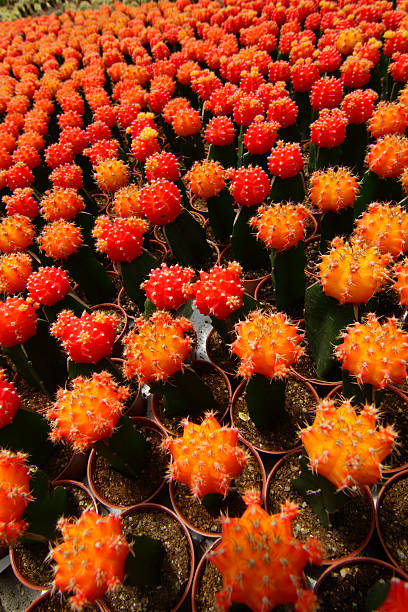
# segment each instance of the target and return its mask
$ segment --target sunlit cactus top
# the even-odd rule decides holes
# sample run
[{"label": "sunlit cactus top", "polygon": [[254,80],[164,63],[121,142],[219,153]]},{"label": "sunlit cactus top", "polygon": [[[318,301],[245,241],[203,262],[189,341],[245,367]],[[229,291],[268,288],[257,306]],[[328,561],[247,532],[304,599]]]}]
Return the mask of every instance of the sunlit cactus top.
[{"label": "sunlit cactus top", "polygon": [[408,211],[401,206],[387,203],[372,202],[369,206],[366,212],[356,220],[356,226],[355,235],[368,244],[374,245],[383,253],[389,253],[395,258],[405,252],[408,248]]},{"label": "sunlit cactus top", "polygon": [[33,196],[33,190],[29,187],[21,189],[17,189],[9,196],[4,196],[3,199],[8,215],[22,215],[31,219],[33,219],[37,217],[39,213],[38,203]]},{"label": "sunlit cactus top", "polygon": [[71,609],[82,610],[87,603],[91,603],[103,596],[107,590],[112,590],[124,581],[125,559],[130,552],[130,546],[122,532],[122,526],[120,518],[110,514],[104,517],[99,516],[94,510],[87,510],[75,521],[61,518],[56,526],[61,530],[63,541],[49,552],[56,565],[54,587],[63,592],[74,592],[74,596],[70,598]]},{"label": "sunlit cactus top", "polygon": [[407,376],[408,352],[408,335],[402,331],[396,318],[388,318],[382,324],[373,313],[369,313],[364,323],[355,323],[347,327],[345,332],[342,336],[342,341],[335,350],[335,354],[341,362],[342,367],[357,378],[359,384],[367,383],[378,389],[383,388],[392,383],[401,384]]},{"label": "sunlit cactus top", "polygon": [[370,133],[373,138],[379,138],[388,134],[404,134],[405,130],[408,125],[408,109],[400,103],[394,102],[388,102],[382,101],[376,107],[368,123],[368,128]]},{"label": "sunlit cactus top", "polygon": [[221,610],[227,611],[234,602],[246,605],[254,612],[269,612],[279,605],[294,603],[297,612],[315,612],[318,608],[316,599],[312,591],[303,590],[302,572],[308,562],[319,564],[323,558],[318,542],[313,538],[309,538],[304,545],[293,536],[291,522],[298,514],[297,506],[290,502],[283,503],[280,514],[269,515],[260,505],[259,493],[249,492],[244,498],[247,507],[241,518],[225,517],[222,521],[222,540],[209,554],[209,559],[222,575],[223,587],[216,595],[217,604]]},{"label": "sunlit cactus top", "polygon": [[139,256],[142,251],[144,234],[148,228],[148,223],[144,220],[136,217],[116,218],[112,219],[105,215],[100,215],[96,220],[92,234],[96,241],[96,246],[97,250],[107,255],[111,260],[129,262]]},{"label": "sunlit cactus top", "polygon": [[126,186],[115,192],[113,200],[113,210],[116,216],[121,217],[129,217],[133,216],[138,217],[143,217],[144,215],[139,199],[139,189],[135,184],[131,184]]},{"label": "sunlit cactus top", "polygon": [[147,181],[150,182],[154,180],[162,178],[174,182],[180,179],[180,174],[179,165],[176,157],[173,153],[166,151],[162,151],[159,153],[155,153],[147,158],[145,165],[145,172]]},{"label": "sunlit cactus top", "polygon": [[234,312],[243,305],[243,298],[244,288],[241,276],[242,272],[241,266],[236,262],[230,262],[226,267],[218,266],[214,266],[209,272],[201,271],[199,280],[193,286],[193,290],[195,297],[195,302],[198,309],[203,315],[211,315],[218,319],[226,319]]},{"label": "sunlit cactus top", "polygon": [[375,103],[378,98],[378,94],[372,89],[358,89],[353,91],[345,96],[341,104],[341,108],[345,113],[349,122],[349,123],[359,125],[363,123],[369,119],[373,112]]},{"label": "sunlit cactus top", "polygon": [[18,214],[11,216],[7,216],[1,219],[0,226],[0,252],[11,253],[24,250],[32,244],[35,233],[35,231],[29,218]]},{"label": "sunlit cactus top", "polygon": [[74,218],[77,214],[86,207],[83,199],[75,189],[66,189],[59,187],[55,187],[55,188],[47,192],[40,203],[42,216],[48,221],[55,221],[61,219],[70,220]]},{"label": "sunlit cactus top", "polygon": [[378,414],[374,405],[366,405],[360,409],[356,409],[349,401],[345,401],[336,406],[335,400],[322,400],[317,407],[314,422],[299,433],[309,458],[311,469],[324,476],[339,489],[357,484],[362,485],[375,484],[381,476],[381,461],[391,453],[396,434],[392,426],[383,427],[378,424]]},{"label": "sunlit cactus top", "polygon": [[394,577],[391,580],[391,585],[386,598],[382,604],[377,608],[376,612],[404,612],[408,606],[408,582],[402,580],[398,578]]},{"label": "sunlit cactus top", "polygon": [[21,297],[8,297],[5,301],[0,303],[0,344],[7,348],[23,343],[35,335],[37,326],[37,315],[36,310],[38,305],[33,304],[32,299],[25,299]]},{"label": "sunlit cactus top", "polygon": [[112,159],[108,159],[99,162],[95,169],[95,180],[101,190],[105,192],[112,193],[127,185],[129,180],[129,171],[126,165],[122,160]]},{"label": "sunlit cactus top", "polygon": [[175,132],[178,136],[186,137],[194,135],[200,132],[202,125],[199,113],[195,109],[191,108],[184,109],[180,109],[175,115],[172,122],[173,128]]},{"label": "sunlit cactus top", "polygon": [[232,352],[242,360],[237,373],[247,379],[256,373],[261,374],[269,378],[281,378],[286,376],[291,365],[297,361],[304,351],[300,344],[303,338],[296,326],[290,323],[284,313],[264,313],[257,311],[251,313],[247,319],[242,321],[235,326],[237,338],[232,345]]},{"label": "sunlit cactus top", "polygon": [[270,191],[270,183],[267,173],[259,166],[250,166],[241,168],[237,170],[230,170],[228,174],[232,177],[230,189],[232,195],[234,199],[239,206],[254,206],[262,203]]},{"label": "sunlit cactus top", "polygon": [[234,142],[235,134],[234,126],[232,120],[228,117],[222,115],[217,117],[213,117],[208,123],[205,132],[205,139],[207,143],[217,146],[229,146]]},{"label": "sunlit cactus top", "polygon": [[310,198],[312,203],[318,208],[324,212],[329,211],[338,212],[345,208],[353,205],[358,192],[358,182],[356,177],[346,168],[328,168],[327,170],[314,172],[310,178]]},{"label": "sunlit cactus top", "polygon": [[335,237],[331,243],[331,248],[328,253],[324,254],[319,265],[320,278],[325,294],[336,299],[341,303],[350,303],[354,304],[365,303],[371,298],[374,293],[380,290],[387,280],[387,267],[391,262],[391,256],[387,254],[381,254],[376,246],[368,245],[356,238],[352,238],[348,244],[342,237]]},{"label": "sunlit cactus top", "polygon": [[28,295],[36,302],[42,305],[48,306],[52,306],[65,297],[71,288],[67,272],[61,268],[51,267],[40,267],[37,271],[32,273],[27,283],[27,287]]},{"label": "sunlit cactus top", "polygon": [[193,327],[189,320],[183,317],[178,319],[172,318],[170,314],[164,311],[156,311],[149,319],[139,318],[135,320],[135,325],[124,339],[125,348],[124,353],[124,373],[129,378],[137,376],[141,384],[152,382],[166,382],[170,377],[181,369],[193,346],[192,337],[186,336],[186,332],[192,331]]},{"label": "sunlit cactus top", "polygon": [[290,178],[297,175],[302,170],[304,162],[299,143],[287,143],[279,139],[268,158],[268,164],[271,174],[282,179]]},{"label": "sunlit cactus top", "polygon": [[382,178],[397,178],[408,165],[408,140],[405,136],[395,135],[391,134],[380,138],[373,144],[370,147],[366,157],[366,163],[368,164],[369,170],[376,174]]},{"label": "sunlit cactus top", "polygon": [[192,193],[202,198],[207,199],[215,196],[223,190],[225,186],[225,171],[221,164],[215,161],[208,160],[204,160],[199,162],[195,162],[191,170],[187,173],[185,177],[189,183],[190,189]]},{"label": "sunlit cactus top", "polygon": [[27,527],[27,522],[22,519],[25,510],[28,504],[32,500],[29,483],[30,477],[30,468],[27,464],[27,456],[22,453],[14,453],[1,448],[0,453],[0,541],[11,544],[17,540],[24,532]]},{"label": "sunlit cactus top", "polygon": [[397,291],[399,301],[402,306],[407,307],[408,305],[408,260],[407,258],[395,264],[394,269],[396,280],[392,286],[395,291]]},{"label": "sunlit cactus top", "polygon": [[332,109],[323,109],[320,113],[318,118],[310,126],[311,139],[314,144],[321,148],[330,149],[339,146],[344,142],[346,135],[346,129],[348,121],[345,113],[341,110],[337,108]]},{"label": "sunlit cactus top", "polygon": [[190,422],[186,419],[182,423],[184,427],[183,437],[178,438],[170,437],[165,440],[164,444],[165,448],[170,450],[173,460],[169,468],[170,479],[187,485],[194,496],[201,497],[213,493],[217,493],[227,496],[233,478],[241,472],[247,461],[247,455],[244,449],[238,446],[238,431],[232,428],[221,426],[212,414],[208,414],[200,425]]},{"label": "sunlit cactus top", "polygon": [[176,310],[190,298],[193,294],[191,284],[191,280],[194,275],[194,271],[190,268],[183,268],[177,264],[172,266],[168,266],[163,262],[159,268],[154,268],[147,279],[142,285],[148,299],[160,310]]},{"label": "sunlit cactus top", "polygon": [[297,205],[288,203],[282,204],[274,204],[270,206],[263,206],[258,209],[257,215],[251,219],[250,224],[258,230],[258,238],[263,241],[268,248],[280,251],[285,250],[298,245],[299,242],[305,238],[307,220],[310,219],[310,212],[302,205]]},{"label": "sunlit cactus top", "polygon": [[181,195],[177,185],[165,179],[157,179],[146,185],[139,192],[140,203],[143,209],[144,213],[151,223],[162,225],[173,222],[181,212]]},{"label": "sunlit cactus top", "polygon": [[111,353],[116,335],[116,331],[119,321],[115,315],[106,313],[102,311],[96,311],[89,313],[84,311],[79,318],[71,310],[65,310],[60,312],[55,323],[54,322],[50,329],[51,334],[60,340],[70,359],[75,362],[80,363],[96,363]]},{"label": "sunlit cactus top", "polygon": [[51,423],[52,429],[50,436],[53,441],[58,442],[62,440],[71,445],[75,451],[84,451],[101,439],[110,437],[124,409],[124,403],[128,396],[127,387],[119,386],[106,370],[99,373],[94,373],[91,378],[78,377],[71,381],[70,389],[58,389],[57,398],[53,406],[47,411],[46,416]]},{"label": "sunlit cactus top", "polygon": [[21,404],[21,400],[13,384],[7,381],[5,370],[0,369],[0,429],[12,423],[15,415]]},{"label": "sunlit cactus top", "polygon": [[41,250],[49,257],[53,259],[64,259],[77,252],[78,248],[82,245],[82,238],[80,229],[74,223],[63,220],[59,220],[44,226],[37,239]]},{"label": "sunlit cactus top", "polygon": [[20,252],[16,253],[11,253],[0,256],[0,293],[13,294],[22,291],[26,288],[27,280],[32,272],[31,261],[31,257],[25,253]]}]

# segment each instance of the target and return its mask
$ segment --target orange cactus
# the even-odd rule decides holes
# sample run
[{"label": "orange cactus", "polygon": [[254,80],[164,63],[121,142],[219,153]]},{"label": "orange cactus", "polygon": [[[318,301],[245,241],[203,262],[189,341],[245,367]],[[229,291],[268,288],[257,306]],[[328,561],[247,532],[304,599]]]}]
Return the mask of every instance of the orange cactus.
[{"label": "orange cactus", "polygon": [[331,211],[336,212],[353,205],[358,191],[358,182],[356,177],[346,168],[328,168],[327,170],[314,172],[310,178],[310,198],[312,203],[323,212]]},{"label": "orange cactus", "polygon": [[397,178],[408,165],[408,137],[397,135],[386,135],[375,142],[369,149],[366,159],[370,170],[382,178]]},{"label": "orange cactus", "polygon": [[207,199],[217,195],[219,193],[225,188],[225,171],[221,164],[215,161],[204,160],[200,162],[195,162],[191,170],[185,176],[189,183],[191,192],[196,195],[202,198]]},{"label": "orange cactus", "polygon": [[408,307],[408,259],[404,259],[404,260],[398,263],[394,267],[394,271],[396,275],[396,281],[391,287],[398,292],[398,297],[400,304],[404,307]]},{"label": "orange cactus", "polygon": [[122,533],[122,527],[120,518],[110,514],[104,517],[99,516],[94,510],[86,510],[77,521],[71,521],[67,519],[60,519],[57,526],[62,532],[63,542],[51,550],[50,554],[56,565],[54,586],[62,592],[74,592],[74,596],[70,600],[72,609],[81,610],[87,603],[91,603],[102,597],[107,590],[112,590],[123,582],[125,561],[130,551],[130,546]]},{"label": "orange cactus", "polygon": [[170,437],[165,440],[164,445],[165,449],[170,450],[173,460],[169,468],[169,478],[187,485],[194,496],[201,497],[213,493],[217,493],[227,496],[233,478],[241,472],[248,459],[246,452],[238,446],[238,431],[232,428],[222,427],[211,412],[204,419],[200,425],[194,424],[186,419],[181,422],[184,427],[183,437],[178,438]]},{"label": "orange cactus", "polygon": [[37,326],[37,317],[36,310],[39,304],[34,304],[30,298],[26,299],[19,297],[8,297],[5,301],[0,303],[0,344],[7,348],[23,343],[36,334]]},{"label": "orange cactus", "polygon": [[64,220],[58,220],[45,226],[37,238],[40,248],[49,257],[53,259],[65,259],[78,250],[82,243],[82,239],[80,229],[72,223]]},{"label": "orange cactus", "polygon": [[173,128],[176,134],[180,136],[186,137],[194,135],[201,131],[202,126],[200,116],[196,110],[192,108],[188,108],[184,109],[180,109],[175,115],[172,121]]},{"label": "orange cactus", "polygon": [[185,336],[185,332],[191,331],[194,326],[185,318],[173,319],[170,314],[164,311],[157,311],[147,320],[142,317],[135,320],[134,326],[124,340],[125,347],[124,352],[125,361],[124,366],[124,373],[129,378],[137,376],[141,384],[158,381],[165,382],[174,374],[182,368],[183,363],[191,351],[193,342],[191,338]]},{"label": "orange cactus", "polygon": [[75,451],[85,451],[97,441],[111,436],[116,425],[124,409],[124,403],[129,394],[127,388],[117,384],[108,372],[94,373],[90,379],[78,377],[71,381],[70,389],[59,389],[57,393],[57,399],[53,406],[47,411],[46,416],[51,423],[52,429],[50,436],[54,442],[64,441],[72,446]]},{"label": "orange cactus", "polygon": [[306,222],[310,217],[310,212],[302,205],[297,205],[289,203],[283,204],[274,204],[270,206],[261,206],[258,210],[258,214],[250,220],[250,224],[258,230],[258,238],[262,240],[268,248],[282,251],[295,246],[305,238],[306,228]]},{"label": "orange cactus", "polygon": [[136,185],[131,184],[122,188],[115,193],[113,201],[113,209],[116,216],[121,217],[129,217],[134,216],[142,218],[144,215],[142,207],[139,200],[139,190]]},{"label": "orange cactus", "polygon": [[335,237],[331,243],[331,250],[323,256],[319,265],[320,279],[325,294],[338,300],[341,304],[348,303],[356,304],[365,303],[384,285],[387,279],[387,267],[391,260],[391,256],[387,254],[381,254],[376,246],[367,245],[360,240],[354,238],[348,243],[341,237]]},{"label": "orange cactus", "polygon": [[79,212],[85,208],[85,204],[83,198],[79,195],[75,189],[65,189],[61,187],[53,187],[55,188],[45,193],[45,195],[40,203],[41,211],[42,216],[48,221],[55,221],[61,219],[70,220],[74,218],[77,214]]},{"label": "orange cactus", "polygon": [[247,319],[235,325],[237,339],[232,345],[232,352],[242,360],[237,373],[245,378],[251,377],[255,372],[270,378],[278,378],[286,376],[290,366],[303,354],[304,350],[299,344],[303,337],[296,326],[290,323],[284,313],[263,314],[260,310],[251,313]]},{"label": "orange cactus", "polygon": [[32,244],[35,233],[35,231],[29,218],[18,214],[16,215],[4,217],[0,222],[0,251],[6,253],[11,253],[24,250]]},{"label": "orange cactus", "polygon": [[11,544],[17,540],[24,532],[27,527],[27,523],[22,518],[24,512],[28,504],[32,499],[30,492],[29,482],[30,478],[30,468],[26,462],[27,456],[22,453],[13,453],[7,450],[2,449],[0,452],[0,541]]},{"label": "orange cactus", "polygon": [[26,288],[27,281],[32,272],[31,259],[29,255],[20,252],[20,253],[13,254],[13,253],[0,256],[0,292],[10,294],[16,293],[22,291]]},{"label": "orange cactus", "polygon": [[375,612],[403,612],[408,609],[408,582],[399,579],[394,577],[391,581],[390,589],[385,600]]},{"label": "orange cactus", "polygon": [[317,602],[313,593],[302,588],[302,572],[307,562],[320,563],[322,558],[320,547],[315,539],[311,538],[304,544],[294,538],[290,521],[298,515],[297,506],[289,501],[282,506],[279,514],[270,515],[260,507],[259,493],[251,492],[244,497],[247,508],[241,518],[224,517],[222,527],[222,540],[208,555],[209,559],[223,576],[223,589],[216,594],[217,604],[221,610],[228,610],[233,602],[245,604],[254,612],[263,612],[271,610],[280,605],[294,603],[296,612],[313,612],[317,610]]},{"label": "orange cactus", "polygon": [[110,193],[114,193],[128,184],[129,178],[129,172],[127,166],[123,161],[116,159],[109,159],[99,162],[95,169],[95,180],[102,191]]},{"label": "orange cactus", "polygon": [[392,426],[383,427],[378,425],[378,413],[374,405],[366,405],[357,411],[348,400],[337,406],[334,400],[322,400],[317,407],[314,423],[301,431],[300,436],[309,458],[311,469],[324,476],[339,489],[357,484],[362,485],[375,484],[381,476],[381,461],[391,453],[396,434]]},{"label": "orange cactus", "polygon": [[408,109],[400,103],[394,102],[383,102],[385,101],[379,103],[368,123],[368,128],[370,133],[373,138],[379,138],[388,134],[404,134],[405,131],[408,125]]},{"label": "orange cactus", "polygon": [[405,252],[408,248],[408,213],[405,208],[398,205],[393,205],[386,203],[372,202],[367,210],[362,216],[356,220],[356,226],[355,235],[369,245],[374,245],[379,249],[381,253],[389,253],[395,258]]},{"label": "orange cactus", "polygon": [[357,378],[359,384],[367,383],[372,385],[376,388],[384,388],[390,383],[401,384],[407,376],[408,352],[408,335],[402,332],[396,318],[388,318],[382,325],[373,313],[368,313],[365,323],[356,323],[347,327],[345,332],[342,336],[343,341],[336,347],[335,354],[342,364],[342,368]]},{"label": "orange cactus", "polygon": [[360,28],[355,27],[351,27],[340,31],[337,37],[336,43],[336,47],[339,52],[344,55],[348,55],[352,53],[355,47],[359,42],[363,42],[363,35]]}]

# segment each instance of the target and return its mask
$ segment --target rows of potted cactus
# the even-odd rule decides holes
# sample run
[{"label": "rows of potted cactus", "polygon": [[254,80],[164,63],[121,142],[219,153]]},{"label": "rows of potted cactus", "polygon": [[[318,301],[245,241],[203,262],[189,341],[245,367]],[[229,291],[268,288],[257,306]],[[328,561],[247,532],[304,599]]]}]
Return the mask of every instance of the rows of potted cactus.
[{"label": "rows of potted cactus", "polygon": [[[406,514],[404,468],[408,465],[407,358],[408,190],[408,7],[405,0],[344,2],[236,0],[163,1],[135,6],[121,4],[0,22],[0,288],[3,298],[0,304],[0,539],[8,547],[16,575],[43,565],[46,573],[31,577],[32,588],[54,590],[30,609],[174,610],[183,605],[198,611],[247,610],[266,612],[290,603],[299,611],[351,609],[406,610],[408,545],[401,531],[391,532]],[[383,483],[376,516],[377,530],[390,563],[360,561],[375,528],[373,493]],[[206,361],[197,360],[197,319],[211,323]],[[191,532],[199,543],[214,540],[196,568]],[[318,571],[315,566],[328,566],[312,593],[308,579]],[[76,486],[82,504],[71,501]],[[85,479],[87,488],[66,479]],[[173,509],[153,503],[168,499]]]}]

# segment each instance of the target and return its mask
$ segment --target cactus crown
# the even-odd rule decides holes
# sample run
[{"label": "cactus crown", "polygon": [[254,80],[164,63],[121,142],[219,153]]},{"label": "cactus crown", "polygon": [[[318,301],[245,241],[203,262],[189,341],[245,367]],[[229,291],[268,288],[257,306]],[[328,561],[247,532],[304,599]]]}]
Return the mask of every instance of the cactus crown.
[{"label": "cactus crown", "polygon": [[221,610],[228,610],[233,602],[245,604],[254,612],[266,612],[281,604],[296,603],[296,611],[311,612],[317,609],[313,593],[302,589],[302,572],[307,562],[321,563],[321,553],[316,540],[311,537],[304,545],[294,538],[290,521],[298,514],[297,505],[287,502],[283,505],[279,514],[270,515],[260,507],[259,495],[252,492],[244,497],[247,508],[241,518],[224,518],[222,526],[222,540],[209,554],[209,559],[223,576],[223,589],[216,594],[217,603]]},{"label": "cactus crown", "polygon": [[124,373],[129,378],[137,376],[141,384],[152,382],[165,382],[174,374],[182,368],[183,363],[190,353],[193,342],[191,338],[185,336],[185,332],[192,330],[194,326],[185,318],[174,319],[166,311],[156,311],[148,321],[142,317],[135,320],[134,326],[124,340],[125,347],[124,352],[125,361],[124,366]]},{"label": "cactus crown", "polygon": [[74,218],[76,214],[85,208],[85,204],[83,198],[79,195],[75,189],[65,189],[61,187],[56,187],[46,193],[40,203],[42,216],[48,221],[55,221],[61,219],[70,220]]},{"label": "cactus crown", "polygon": [[387,203],[372,202],[369,206],[367,211],[360,217],[356,221],[356,227],[355,234],[365,242],[371,245],[375,245],[382,253],[389,253],[395,258],[405,252],[408,248],[408,212],[400,206]]},{"label": "cactus crown", "polygon": [[31,259],[28,254],[19,252],[20,253],[12,253],[0,256],[0,293],[6,293],[10,294],[17,293],[24,290],[26,287],[27,280],[32,272]]},{"label": "cactus crown", "polygon": [[31,188],[27,187],[22,189],[19,188],[14,191],[12,195],[3,197],[3,201],[5,204],[8,215],[22,215],[30,219],[34,219],[39,213],[38,205],[33,196],[33,191]]},{"label": "cactus crown", "polygon": [[65,259],[78,250],[82,243],[82,239],[80,229],[72,223],[62,220],[58,220],[45,226],[39,235],[37,239],[41,250],[43,250],[47,256],[53,259]]},{"label": "cactus crown", "polygon": [[359,384],[367,383],[372,385],[376,388],[384,388],[390,383],[399,384],[403,382],[407,375],[408,351],[408,334],[403,333],[396,318],[389,318],[381,324],[373,313],[369,313],[364,323],[356,323],[347,327],[345,332],[342,336],[342,341],[335,350],[335,354],[342,363],[342,367],[357,378]]},{"label": "cactus crown", "polygon": [[279,139],[268,158],[268,164],[271,174],[282,179],[290,178],[295,176],[302,170],[304,161],[302,155],[299,143],[287,143]]},{"label": "cactus crown", "polygon": [[191,192],[196,195],[202,198],[207,199],[215,196],[223,190],[225,186],[225,171],[221,164],[215,161],[207,160],[199,161],[195,162],[191,170],[186,174],[185,178],[188,180]]},{"label": "cactus crown", "polygon": [[397,263],[394,267],[394,271],[396,276],[396,281],[391,287],[398,292],[398,298],[401,305],[405,307],[408,305],[408,260],[407,258]]},{"label": "cactus crown", "polygon": [[251,219],[250,224],[254,227],[258,229],[258,238],[262,240],[268,248],[275,249],[279,251],[285,250],[295,246],[305,238],[306,228],[306,222],[310,217],[310,212],[302,205],[296,205],[289,202],[284,204],[276,204],[269,206],[263,206],[259,208],[257,216]]},{"label": "cactus crown", "polygon": [[184,427],[183,437],[177,438],[167,438],[164,443],[165,448],[170,450],[173,460],[169,468],[169,477],[188,486],[194,496],[203,497],[208,494],[217,493],[227,496],[233,478],[241,472],[247,461],[246,452],[238,446],[238,430],[221,426],[211,412],[204,419],[200,425],[195,424],[185,419],[182,423]]},{"label": "cactus crown", "polygon": [[374,484],[381,476],[381,462],[391,451],[396,434],[392,426],[384,427],[378,425],[378,413],[374,405],[366,405],[357,411],[348,400],[337,406],[334,400],[322,400],[317,407],[314,423],[301,431],[300,436],[309,458],[311,469],[324,476],[339,489],[357,484],[363,485]]},{"label": "cactus crown", "polygon": [[355,176],[346,168],[330,168],[324,171],[318,171],[313,173],[310,179],[311,186],[310,193],[310,198],[313,204],[321,210],[337,212],[349,206],[353,206],[358,190],[358,182]]},{"label": "cactus crown", "polygon": [[129,217],[133,216],[138,217],[143,217],[143,211],[139,199],[139,190],[137,186],[131,183],[130,185],[126,186],[115,192],[113,203],[113,209],[116,216],[121,217]]},{"label": "cactus crown", "polygon": [[30,478],[30,469],[26,462],[27,456],[22,453],[13,453],[7,450],[1,449],[0,452],[0,541],[11,544],[17,540],[23,533],[27,527],[27,523],[22,518],[24,512],[28,504],[32,499],[30,492],[29,482]]},{"label": "cactus crown", "polygon": [[71,288],[67,272],[61,268],[51,267],[40,267],[37,271],[32,273],[27,282],[27,290],[30,297],[41,305],[52,306],[65,297]]},{"label": "cactus crown", "polygon": [[393,577],[391,580],[390,588],[386,597],[382,604],[377,608],[375,612],[403,612],[407,609],[408,603],[408,583],[398,578]]},{"label": "cactus crown", "polygon": [[255,372],[270,378],[280,378],[285,377],[290,367],[303,354],[304,350],[299,344],[303,337],[296,326],[290,323],[284,313],[264,313],[257,311],[251,313],[247,319],[235,325],[237,339],[232,345],[232,352],[242,360],[237,373],[245,378],[251,377]]},{"label": "cactus crown", "polygon": [[34,229],[29,218],[19,214],[5,217],[0,221],[0,251],[7,253],[11,253],[24,250],[32,243],[35,233]]},{"label": "cactus crown", "polygon": [[230,189],[232,196],[239,206],[254,206],[262,203],[269,193],[270,189],[270,182],[268,176],[260,166],[250,166],[229,172],[232,177]]},{"label": "cactus crown", "polygon": [[62,592],[75,592],[70,602],[73,609],[81,610],[85,604],[93,602],[102,597],[107,590],[113,589],[123,582],[125,561],[130,550],[130,546],[122,534],[122,527],[120,518],[110,514],[104,517],[99,516],[94,510],[86,510],[77,521],[71,521],[67,519],[60,519],[57,526],[61,530],[63,542],[51,550],[50,554],[56,564],[54,586]]},{"label": "cactus crown", "polygon": [[59,389],[57,393],[57,399],[53,406],[47,411],[46,415],[52,426],[51,439],[56,442],[62,439],[77,451],[84,451],[101,439],[110,437],[124,409],[124,403],[128,396],[128,388],[119,386],[108,372],[94,373],[90,379],[78,377],[71,381],[70,389]]},{"label": "cactus crown", "polygon": [[338,108],[330,109],[325,109],[321,110],[318,119],[310,126],[312,142],[320,147],[329,149],[338,146],[344,142],[346,135],[346,129],[348,121],[345,113]]},{"label": "cactus crown", "polygon": [[31,299],[24,299],[20,297],[8,297],[5,301],[0,303],[0,343],[7,348],[23,343],[30,338],[36,333],[37,319],[36,308],[39,306],[33,304]]},{"label": "cactus crown", "polygon": [[234,312],[243,305],[243,300],[244,286],[241,278],[242,268],[237,262],[230,262],[226,268],[219,266],[214,267],[208,272],[200,271],[200,280],[193,285],[193,289],[195,296],[195,302],[198,309],[203,315],[211,315],[218,319],[226,319]]},{"label": "cactus crown", "polygon": [[387,102],[383,101],[378,104],[371,117],[368,123],[368,127],[371,135],[374,138],[379,138],[388,134],[403,134],[405,131],[408,124],[408,109],[400,103],[396,102]]},{"label": "cactus crown", "polygon": [[0,369],[0,429],[12,423],[15,415],[21,404],[20,398],[13,384],[7,381],[5,371]]},{"label": "cactus crown", "polygon": [[331,250],[323,256],[319,265],[320,278],[325,294],[336,299],[341,303],[351,303],[355,304],[366,303],[376,291],[380,290],[388,278],[387,273],[387,265],[392,261],[389,254],[381,254],[377,247],[368,245],[358,239],[354,238],[348,243],[341,237],[335,237],[331,244]]},{"label": "cactus crown", "polygon": [[368,164],[369,170],[373,172],[382,178],[394,178],[399,176],[408,164],[408,138],[398,135],[391,134],[378,139],[375,143],[371,145],[368,152],[365,160]]},{"label": "cactus crown", "polygon": [[195,273],[193,269],[189,268],[183,268],[177,264],[169,267],[163,262],[159,268],[154,268],[150,273],[149,277],[142,285],[148,299],[160,310],[176,310],[190,298],[192,297],[192,293],[191,280]]},{"label": "cactus crown", "polygon": [[129,172],[127,166],[122,160],[116,159],[107,159],[99,162],[95,169],[95,180],[102,191],[112,193],[127,185],[129,180]]},{"label": "cactus crown", "polygon": [[94,238],[96,238],[96,249],[105,254],[113,261],[121,261],[130,262],[141,254],[143,245],[143,237],[148,228],[148,223],[144,220],[136,217],[116,218],[112,220],[106,215],[101,215],[96,219],[94,228],[92,233]]},{"label": "cactus crown", "polygon": [[157,179],[146,185],[140,190],[139,195],[141,205],[143,209],[144,213],[151,223],[162,225],[173,222],[181,211],[181,195],[177,186],[173,183],[165,179]]}]

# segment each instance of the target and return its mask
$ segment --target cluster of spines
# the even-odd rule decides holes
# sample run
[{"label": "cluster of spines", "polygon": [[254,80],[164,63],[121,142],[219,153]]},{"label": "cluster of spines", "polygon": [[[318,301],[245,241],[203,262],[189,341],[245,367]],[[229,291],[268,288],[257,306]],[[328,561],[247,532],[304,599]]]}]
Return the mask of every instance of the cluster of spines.
[{"label": "cluster of spines", "polygon": [[142,251],[144,235],[148,228],[148,223],[144,220],[137,217],[119,217],[112,219],[106,215],[101,215],[96,220],[93,232],[93,236],[96,240],[96,246],[97,250],[107,255],[111,260],[129,262],[138,257]]},{"label": "cluster of spines", "polygon": [[2,255],[0,257],[0,293],[11,294],[17,293],[24,290],[26,287],[27,281],[32,272],[31,257],[25,253],[19,252]]},{"label": "cluster of spines", "polygon": [[242,270],[241,266],[236,262],[230,262],[226,267],[218,266],[213,267],[209,272],[201,271],[199,280],[193,286],[193,291],[197,308],[203,315],[211,315],[218,319],[226,319],[235,311],[242,306],[244,289],[242,278],[241,279]]},{"label": "cluster of spines", "polygon": [[10,544],[14,542],[23,534],[27,527],[27,522],[22,518],[25,510],[28,504],[32,499],[29,483],[30,479],[30,468],[27,463],[27,456],[22,453],[15,453],[1,448],[0,456],[0,541]]},{"label": "cluster of spines", "polygon": [[285,250],[298,245],[299,242],[305,238],[307,220],[310,219],[310,213],[303,205],[299,205],[288,203],[282,204],[274,204],[270,206],[262,206],[258,209],[256,217],[251,218],[250,225],[258,230],[258,238],[263,241],[268,248],[280,251]]},{"label": "cluster of spines", "polygon": [[225,188],[225,171],[221,164],[215,161],[207,160],[199,161],[195,162],[191,170],[186,174],[185,178],[188,180],[191,193],[205,199],[213,197],[219,194]]},{"label": "cluster of spines", "polygon": [[147,280],[143,283],[141,287],[145,292],[148,299],[160,310],[176,310],[192,297],[192,291],[191,280],[195,273],[193,269],[189,268],[183,268],[177,264],[172,266],[168,266],[163,262],[160,267],[152,270]]},{"label": "cluster of spines", "polygon": [[374,245],[383,253],[390,253],[395,259],[408,249],[408,213],[402,206],[395,204],[372,202],[367,209],[356,221],[355,235],[369,245]]},{"label": "cluster of spines", "polygon": [[310,197],[311,201],[319,210],[336,212],[353,205],[358,192],[358,183],[357,178],[353,175],[349,169],[342,167],[337,168],[329,168],[326,170],[314,172],[310,178]]}]

